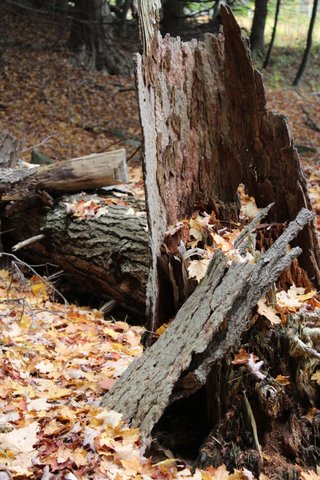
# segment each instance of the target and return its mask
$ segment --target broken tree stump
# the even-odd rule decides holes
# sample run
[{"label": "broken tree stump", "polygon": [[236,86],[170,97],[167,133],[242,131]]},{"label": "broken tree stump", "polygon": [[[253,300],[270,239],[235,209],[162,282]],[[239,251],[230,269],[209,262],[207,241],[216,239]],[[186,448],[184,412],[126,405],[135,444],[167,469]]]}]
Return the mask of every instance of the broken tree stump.
[{"label": "broken tree stump", "polygon": [[[256,313],[255,306],[261,296],[270,292],[280,274],[293,261],[296,268],[300,252],[298,268],[293,269],[292,282],[302,272],[308,288],[319,284],[319,256],[305,180],[284,117],[268,111],[261,76],[253,67],[248,47],[229,8],[221,5],[224,35],[207,35],[204,41],[181,42],[179,38],[161,37],[157,26],[159,2],[137,0],[144,54],[137,56],[137,80],[145,149],[144,168],[152,261],[148,287],[148,328],[153,335],[160,323],[173,318],[172,323],[142,357],[132,364],[104,398],[101,404],[119,411],[150,440],[154,435],[163,449],[170,448],[175,456],[195,459],[200,447],[197,463],[217,466],[224,462],[228,469],[247,467],[258,479],[263,467],[269,471],[261,451],[267,450],[270,464],[281,463],[281,479],[288,471],[288,479],[295,479],[298,469],[292,464],[314,466],[319,457],[317,451],[319,442],[317,414],[308,424],[304,419],[309,407],[320,399],[319,388],[310,388],[310,377],[302,380],[296,376],[293,353],[287,354],[288,339],[292,332],[286,325],[273,326]],[[229,265],[221,253],[216,253],[202,282],[184,302],[176,302],[179,276],[183,277],[183,265],[176,247],[183,238],[183,232],[174,239],[175,253],[168,246],[168,226],[174,231],[178,221],[201,213],[228,225],[239,221],[240,204],[237,191],[240,184],[244,185],[246,193],[254,196],[258,207],[264,209],[272,202],[267,222],[276,236],[264,244],[264,226],[253,224],[249,227],[261,231],[261,254],[254,263],[242,262]],[[261,362],[254,365],[256,370],[238,373],[231,363],[232,355],[241,346],[252,361],[256,352],[269,371],[258,375]],[[317,351],[300,339],[300,328],[295,326],[294,337],[299,345],[318,357]],[[238,250],[244,254],[252,240],[249,231],[244,231]],[[308,440],[314,448],[298,447],[295,438]],[[279,383],[281,375],[287,375],[289,390]],[[178,422],[184,430],[184,441],[178,440]],[[191,439],[200,422],[203,428],[197,438]],[[309,376],[318,363],[305,365]],[[211,443],[202,442],[209,432]],[[177,306],[176,310],[167,308],[168,304]]]},{"label": "broken tree stump", "polygon": [[[159,260],[164,235],[169,226],[199,210],[215,213],[217,217],[223,221],[237,220],[239,209],[237,190],[239,184],[243,184],[248,194],[254,197],[259,208],[275,203],[268,217],[269,222],[282,223],[293,220],[303,206],[311,209],[305,180],[284,116],[267,109],[266,98],[261,75],[252,65],[249,48],[246,40],[242,39],[240,29],[228,7],[222,6],[223,35],[206,35],[204,41],[182,42],[179,38],[161,37],[154,20],[156,7],[156,2],[149,2],[152,13],[149,18],[141,6],[141,28],[146,48],[143,55],[137,55],[137,78],[140,112],[144,138],[144,165],[148,217],[152,258],[151,271],[148,292],[148,330],[155,331],[161,322],[165,321],[161,307],[173,293],[161,280],[163,276]],[[303,245],[303,252],[298,262],[308,273],[315,285],[320,284],[319,267],[320,260],[314,228],[310,224],[296,238],[296,245]]]}]

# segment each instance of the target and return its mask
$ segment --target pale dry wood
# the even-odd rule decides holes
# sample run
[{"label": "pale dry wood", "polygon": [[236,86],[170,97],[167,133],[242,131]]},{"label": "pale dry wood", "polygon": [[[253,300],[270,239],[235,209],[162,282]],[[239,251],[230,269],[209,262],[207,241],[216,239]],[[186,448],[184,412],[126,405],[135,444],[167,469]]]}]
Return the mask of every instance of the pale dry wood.
[{"label": "pale dry wood", "polygon": [[20,142],[15,138],[7,132],[0,132],[0,168],[7,168],[11,167],[12,168],[16,166],[18,159],[20,147]]},{"label": "pale dry wood", "polygon": [[126,183],[128,180],[125,149],[120,149],[115,151],[89,155],[84,157],[76,158],[68,160],[49,166],[19,169],[15,170],[11,169],[0,169],[0,192],[3,201],[17,200],[26,197],[42,190],[46,191],[53,194],[59,194],[91,190],[101,187],[121,183]]}]

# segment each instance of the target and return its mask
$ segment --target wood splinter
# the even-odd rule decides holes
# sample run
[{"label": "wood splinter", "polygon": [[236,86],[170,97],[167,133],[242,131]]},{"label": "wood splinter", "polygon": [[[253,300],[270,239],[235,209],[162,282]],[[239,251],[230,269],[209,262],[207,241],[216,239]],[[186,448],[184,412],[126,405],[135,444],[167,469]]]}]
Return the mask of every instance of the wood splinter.
[{"label": "wood splinter", "polygon": [[23,241],[19,242],[12,247],[12,251],[16,252],[16,251],[20,250],[20,249],[30,245],[41,240],[45,238],[45,236],[44,234],[41,234],[34,236],[27,239]]}]

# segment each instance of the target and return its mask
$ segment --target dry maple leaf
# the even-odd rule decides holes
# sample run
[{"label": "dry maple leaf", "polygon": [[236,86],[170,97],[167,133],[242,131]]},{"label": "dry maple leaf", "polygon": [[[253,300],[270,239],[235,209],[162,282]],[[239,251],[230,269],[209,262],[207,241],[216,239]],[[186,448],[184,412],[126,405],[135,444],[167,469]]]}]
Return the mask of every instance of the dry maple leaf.
[{"label": "dry maple leaf", "polygon": [[204,258],[200,260],[192,260],[191,259],[190,264],[187,268],[188,272],[190,278],[196,278],[197,282],[200,283],[200,282],[204,277],[206,273],[210,260],[209,258]]},{"label": "dry maple leaf", "polygon": [[239,353],[235,356],[234,360],[231,363],[235,365],[246,365],[250,373],[254,375],[257,378],[261,380],[265,378],[267,376],[266,375],[259,371],[264,362],[262,361],[257,361],[258,357],[251,353],[249,353],[244,349],[240,349]]},{"label": "dry maple leaf", "polygon": [[253,355],[253,359],[258,361],[258,357],[246,351],[245,349],[241,348],[239,351],[239,353],[235,355],[234,360],[231,361],[232,364],[238,365],[242,365],[247,364],[249,359],[250,355]]},{"label": "dry maple leaf", "polygon": [[288,376],[284,376],[280,374],[274,379],[278,382],[278,383],[285,386],[290,384],[290,377]]},{"label": "dry maple leaf", "polygon": [[293,284],[288,291],[281,291],[276,294],[277,303],[277,307],[282,311],[289,312],[295,312],[300,309],[304,302],[311,299],[315,296],[317,292],[313,290],[305,294],[306,289],[301,287],[297,287]]},{"label": "dry maple leaf", "polygon": [[311,380],[316,381],[319,386],[320,384],[320,371],[319,369],[311,376]]},{"label": "dry maple leaf", "polygon": [[39,430],[39,426],[38,422],[33,422],[26,426],[21,428],[15,429],[8,433],[0,433],[0,445],[3,450],[8,450],[16,454],[23,453],[28,453],[34,451],[34,445],[37,440],[37,434]]},{"label": "dry maple leaf", "polygon": [[258,307],[258,313],[263,316],[267,318],[271,323],[272,325],[276,325],[281,324],[281,320],[276,311],[272,306],[268,306],[266,303],[266,297],[262,297],[257,303]]}]

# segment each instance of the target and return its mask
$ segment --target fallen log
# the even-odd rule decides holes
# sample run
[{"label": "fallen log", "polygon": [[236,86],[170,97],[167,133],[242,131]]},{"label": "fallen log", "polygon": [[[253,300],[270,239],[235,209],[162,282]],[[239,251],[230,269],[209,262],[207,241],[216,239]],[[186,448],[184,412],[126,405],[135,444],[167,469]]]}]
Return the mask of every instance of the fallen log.
[{"label": "fallen log", "polygon": [[[68,290],[74,290],[93,293],[101,298],[101,304],[104,300],[113,299],[128,310],[137,313],[143,320],[145,312],[146,285],[149,271],[149,252],[146,215],[143,202],[128,198],[119,205],[119,199],[105,196],[89,195],[75,195],[62,197],[51,209],[35,208],[24,211],[9,218],[3,218],[2,223],[4,243],[8,252],[18,242],[24,242],[32,237],[43,235],[39,240],[25,246],[19,250],[19,256],[33,264],[41,264],[48,263],[58,265],[63,271],[63,277],[69,286]],[[67,204],[76,201],[98,202],[99,198],[105,209],[104,214],[80,219],[67,212]]]},{"label": "fallen log", "polygon": [[125,149],[120,149],[115,151],[89,155],[64,161],[53,165],[42,167],[29,167],[14,169],[0,169],[0,193],[2,201],[6,201],[19,200],[31,197],[41,191],[45,191],[51,194],[62,194],[82,191],[87,191],[94,190],[98,188],[119,183],[127,183],[128,177],[125,153]]}]

